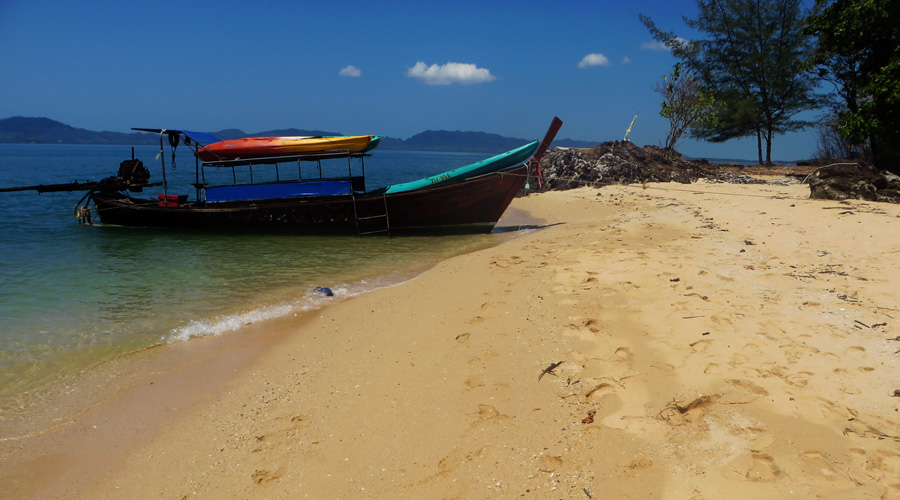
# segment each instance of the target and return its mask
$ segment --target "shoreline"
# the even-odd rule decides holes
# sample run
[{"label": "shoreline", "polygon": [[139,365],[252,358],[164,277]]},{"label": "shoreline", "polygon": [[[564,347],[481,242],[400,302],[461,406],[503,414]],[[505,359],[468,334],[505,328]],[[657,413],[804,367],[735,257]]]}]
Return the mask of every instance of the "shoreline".
[{"label": "shoreline", "polygon": [[[37,375],[25,372],[23,378],[11,370],[6,372],[23,387],[9,391],[0,396],[0,442],[17,439],[23,434],[41,433],[40,425],[32,425],[36,413],[45,413],[32,406],[68,407],[75,406],[84,401],[66,402],[67,396],[79,387],[104,384],[103,379],[110,380],[118,376],[129,376],[130,364],[154,355],[168,346],[202,337],[218,337],[236,335],[245,325],[312,314],[330,304],[379,288],[405,282],[433,265],[438,259],[493,245],[511,236],[507,234],[491,235],[478,234],[444,241],[434,237],[431,243],[419,244],[417,236],[406,240],[414,243],[396,245],[402,257],[363,266],[353,272],[338,273],[337,279],[309,281],[309,289],[295,287],[279,294],[268,292],[257,302],[234,302],[226,312],[218,315],[198,316],[177,324],[171,330],[160,330],[116,343],[113,347],[88,345],[80,351],[61,352],[57,355],[33,360]],[[330,286],[334,291],[335,297],[322,297],[312,291],[313,284]],[[67,409],[59,416],[38,415],[49,423],[43,427],[53,427],[53,420],[66,420]],[[527,214],[508,214],[507,221],[528,223]],[[42,368],[59,366],[56,361],[62,361],[58,373]],[[498,227],[514,227],[502,222]]]},{"label": "shoreline", "polygon": [[[212,400],[263,353],[277,345],[286,332],[300,329],[323,310],[367,293],[404,284],[436,264],[423,254],[408,268],[400,270],[383,269],[378,273],[344,285],[350,294],[314,300],[311,308],[292,308],[290,313],[250,321],[228,331],[199,335],[188,335],[173,341],[164,341],[101,361],[64,380],[49,383],[31,394],[37,401],[32,408],[22,399],[19,413],[11,411],[0,434],[0,479],[13,497],[59,498],[67,495],[66,490],[79,489],[94,471],[111,469],[118,460],[147,439],[163,432],[169,418],[183,418],[194,407]],[[526,212],[512,208],[497,225],[496,243],[483,238],[454,244],[449,257],[495,246],[518,236],[516,227],[529,229],[536,221]],[[177,336],[185,327],[170,331],[165,337]],[[75,449],[79,451],[59,453],[57,449]],[[133,408],[141,408],[140,415]]]},{"label": "shoreline", "polygon": [[[807,186],[699,184],[604,187],[531,195],[512,204],[545,221],[544,228],[485,249],[447,259],[407,283],[361,295],[322,310],[300,325],[266,326],[277,340],[261,347],[220,393],[207,395],[158,428],[108,468],[86,464],[90,478],[55,490],[63,498],[201,497],[395,498],[404,496],[478,498],[612,497],[659,498],[770,498],[776,495],[888,498],[900,494],[900,426],[896,422],[900,399],[891,397],[900,360],[893,279],[898,270],[896,241],[900,241],[900,207],[869,202],[809,200]],[[44,461],[26,463],[13,470],[19,492],[46,499],[53,472],[49,448]],[[112,441],[135,437],[138,429],[111,429]],[[540,374],[561,360],[553,373]]]}]

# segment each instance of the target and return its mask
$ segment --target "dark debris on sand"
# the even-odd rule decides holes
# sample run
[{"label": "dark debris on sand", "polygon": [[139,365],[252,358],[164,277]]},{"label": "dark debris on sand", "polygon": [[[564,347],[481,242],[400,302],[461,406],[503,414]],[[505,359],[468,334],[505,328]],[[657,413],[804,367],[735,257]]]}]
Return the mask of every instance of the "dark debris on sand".
[{"label": "dark debris on sand", "polygon": [[724,171],[705,160],[690,160],[671,150],[664,150],[655,146],[640,147],[629,141],[610,141],[590,149],[556,148],[547,151],[541,162],[544,190],[565,190],[587,185],[592,186],[654,182],[666,182],[691,183],[703,178],[729,182],[754,183],[763,181],[744,174]]},{"label": "dark debris on sand", "polygon": [[850,198],[900,203],[900,179],[862,164],[856,167],[837,167],[801,165],[796,166],[730,165],[713,164],[707,161],[686,159],[677,152],[653,146],[640,147],[629,141],[610,141],[590,149],[554,148],[547,151],[541,162],[542,178],[541,188],[532,183],[531,189],[539,191],[571,189],[584,186],[599,187],[612,184],[642,184],[648,182],[675,182],[687,184],[703,179],[709,181],[741,184],[798,183],[809,180],[812,197],[841,200]]}]

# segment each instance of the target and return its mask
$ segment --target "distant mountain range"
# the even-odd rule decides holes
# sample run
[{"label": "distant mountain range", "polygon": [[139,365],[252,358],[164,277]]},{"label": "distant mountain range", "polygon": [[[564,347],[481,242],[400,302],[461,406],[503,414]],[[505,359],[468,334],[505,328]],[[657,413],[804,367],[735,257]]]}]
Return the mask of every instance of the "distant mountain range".
[{"label": "distant mountain range", "polygon": [[[99,132],[76,128],[48,118],[16,117],[0,119],[0,143],[27,144],[90,144],[113,145],[159,145],[159,137],[155,134],[139,132],[125,133],[103,131]],[[384,137],[378,149],[391,150],[439,151],[482,153],[497,153],[513,149],[533,139],[518,139],[483,132],[437,131],[430,130],[415,135],[405,140],[397,138]],[[230,140],[253,136],[339,136],[344,134],[331,131],[291,129],[265,131],[249,134],[237,129],[227,129],[212,133],[221,140]],[[553,146],[592,148],[598,143],[568,139],[559,139],[553,142]]]}]

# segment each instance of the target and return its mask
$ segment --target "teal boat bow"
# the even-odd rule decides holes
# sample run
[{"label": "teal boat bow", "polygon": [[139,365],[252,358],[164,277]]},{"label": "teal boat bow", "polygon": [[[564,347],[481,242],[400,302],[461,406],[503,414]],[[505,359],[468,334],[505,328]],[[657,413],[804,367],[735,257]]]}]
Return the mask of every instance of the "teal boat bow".
[{"label": "teal boat bow", "polygon": [[533,156],[539,145],[539,141],[535,141],[521,147],[472,164],[429,177],[404,183],[396,184],[387,187],[385,193],[390,194],[405,192],[427,187],[456,182],[471,177],[504,169],[524,163]]}]

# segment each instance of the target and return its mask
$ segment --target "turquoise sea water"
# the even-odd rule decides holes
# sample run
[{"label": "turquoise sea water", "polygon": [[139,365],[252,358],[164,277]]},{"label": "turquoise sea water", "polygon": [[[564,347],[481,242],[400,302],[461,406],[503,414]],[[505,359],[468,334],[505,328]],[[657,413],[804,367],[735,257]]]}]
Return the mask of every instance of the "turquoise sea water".
[{"label": "turquoise sea water", "polygon": [[[300,313],[340,299],[408,279],[418,271],[446,257],[498,243],[503,235],[392,237],[314,237],[282,232],[255,232],[197,231],[79,225],[71,212],[85,192],[40,194],[33,192],[0,193],[0,410],[96,365],[155,344],[186,341],[193,337],[223,334],[252,321]],[[123,146],[47,145],[0,145],[0,187],[96,180],[115,173],[120,161],[131,158],[131,148]],[[462,166],[483,158],[473,154],[376,151],[365,165],[369,188],[412,180]],[[189,151],[180,147],[174,171],[168,151],[165,158],[170,192],[193,193],[194,163]],[[157,147],[135,147],[135,154],[151,171],[153,181],[161,180]],[[334,289],[337,299],[327,299],[311,290],[319,285]],[[152,187],[143,194],[153,198],[159,190]],[[255,171],[256,181],[268,173]]]}]

